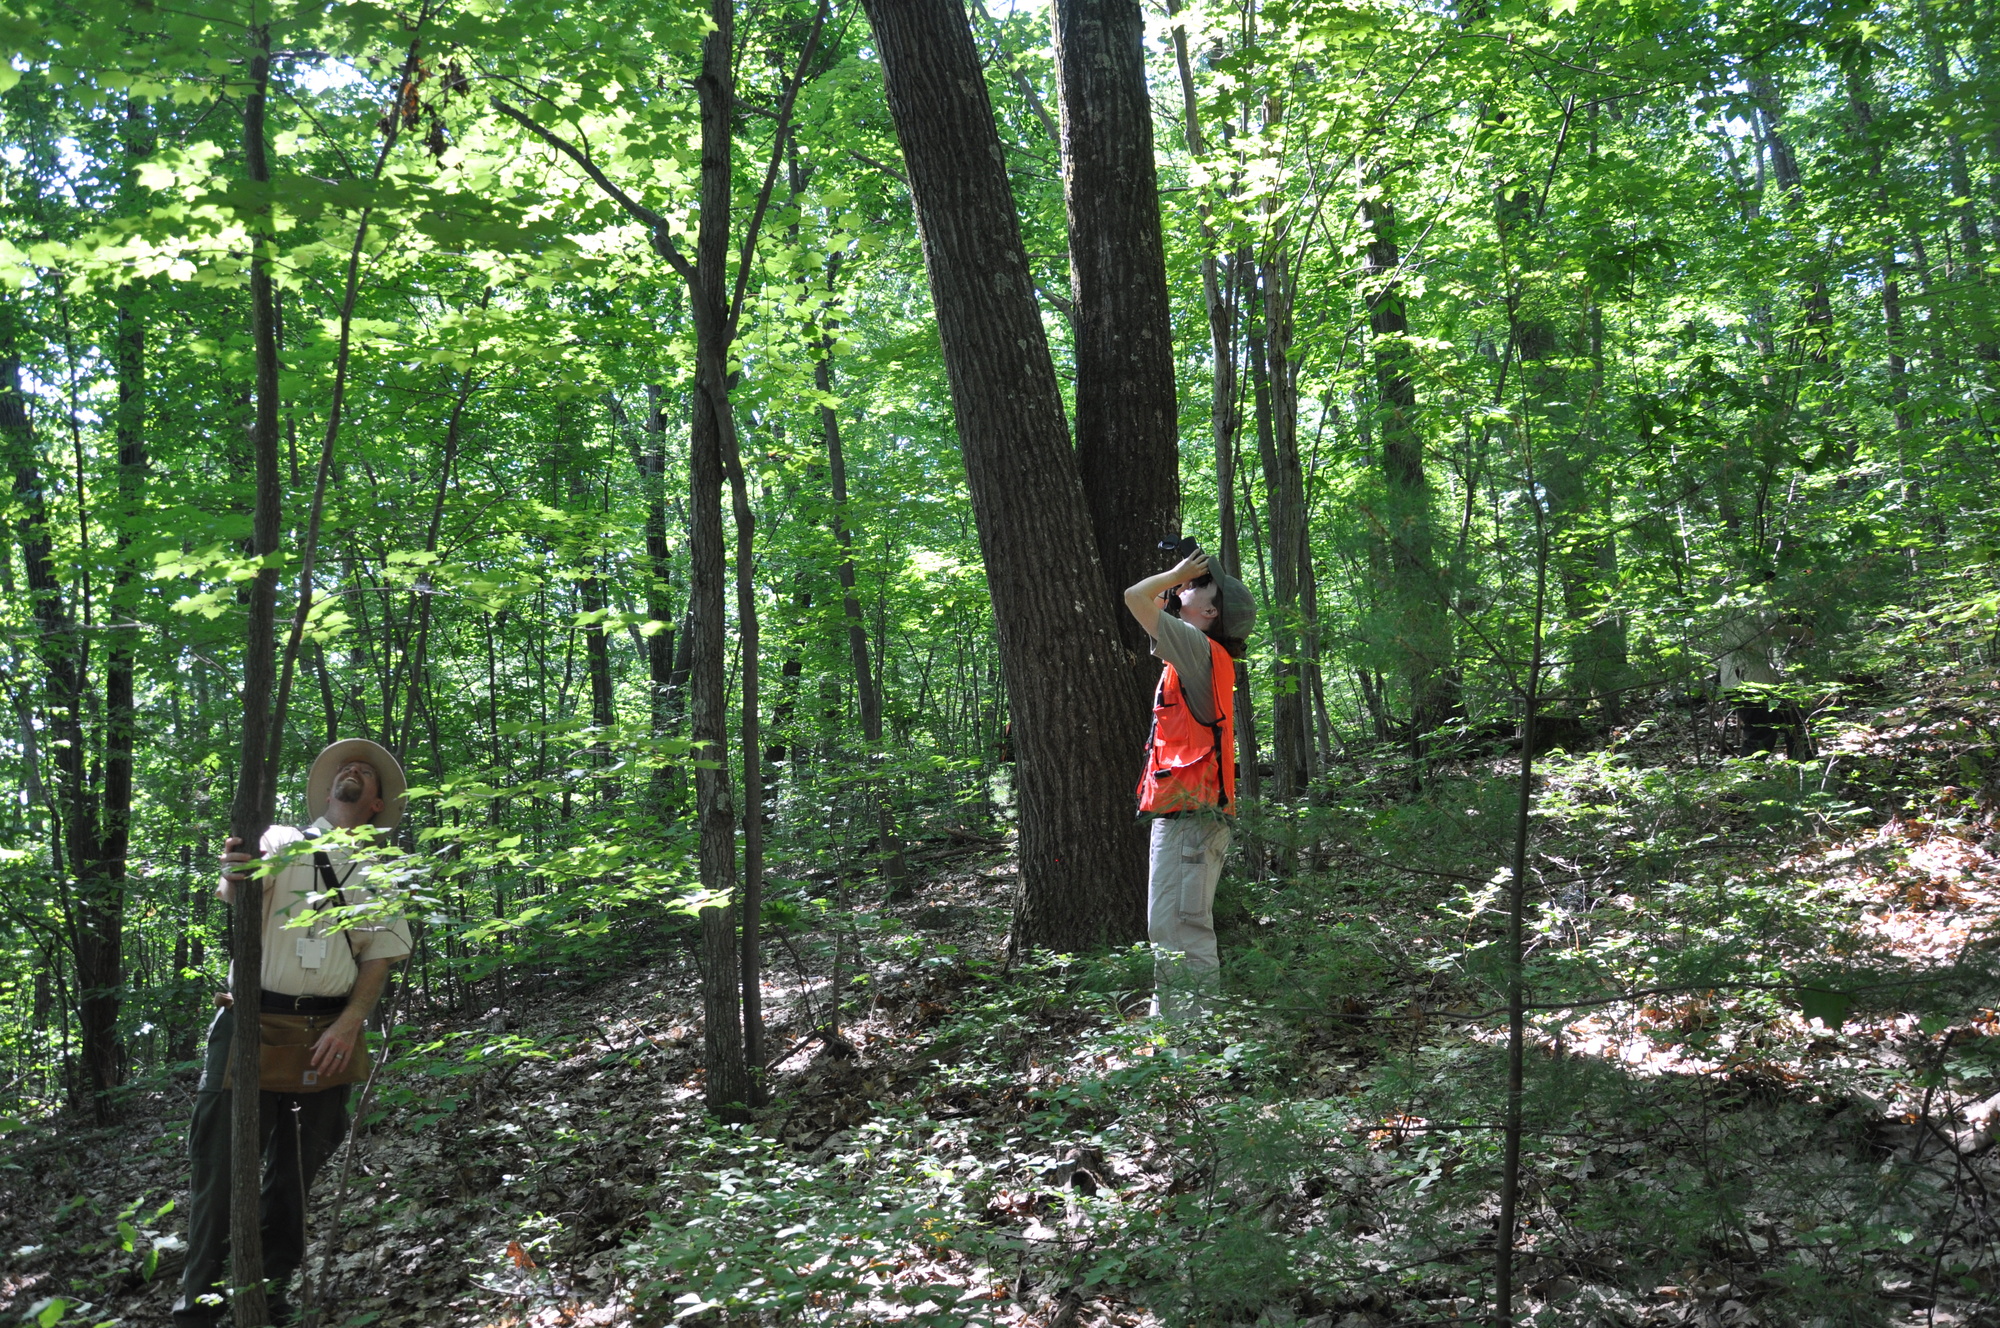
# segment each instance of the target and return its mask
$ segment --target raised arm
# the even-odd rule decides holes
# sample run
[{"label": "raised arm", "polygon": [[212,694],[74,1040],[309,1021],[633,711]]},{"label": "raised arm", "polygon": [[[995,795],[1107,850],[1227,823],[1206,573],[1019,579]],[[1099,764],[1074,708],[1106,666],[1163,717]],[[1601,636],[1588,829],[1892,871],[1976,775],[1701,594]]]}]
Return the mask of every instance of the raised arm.
[{"label": "raised arm", "polygon": [[1167,571],[1145,579],[1126,589],[1124,593],[1124,601],[1128,609],[1150,636],[1157,636],[1156,626],[1167,594],[1177,587],[1207,574],[1209,570],[1207,556],[1198,550]]}]

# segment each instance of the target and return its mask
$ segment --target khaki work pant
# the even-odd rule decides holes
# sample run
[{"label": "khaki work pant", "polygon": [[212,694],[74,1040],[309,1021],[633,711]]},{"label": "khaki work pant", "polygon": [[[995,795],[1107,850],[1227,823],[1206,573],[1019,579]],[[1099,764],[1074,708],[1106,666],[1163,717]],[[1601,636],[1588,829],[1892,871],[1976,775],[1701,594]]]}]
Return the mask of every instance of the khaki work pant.
[{"label": "khaki work pant", "polygon": [[1219,984],[1219,966],[1213,917],[1214,895],[1231,838],[1230,824],[1218,815],[1193,814],[1155,819],[1151,832],[1148,925],[1155,961],[1154,1014],[1177,1023],[1202,1012]]}]

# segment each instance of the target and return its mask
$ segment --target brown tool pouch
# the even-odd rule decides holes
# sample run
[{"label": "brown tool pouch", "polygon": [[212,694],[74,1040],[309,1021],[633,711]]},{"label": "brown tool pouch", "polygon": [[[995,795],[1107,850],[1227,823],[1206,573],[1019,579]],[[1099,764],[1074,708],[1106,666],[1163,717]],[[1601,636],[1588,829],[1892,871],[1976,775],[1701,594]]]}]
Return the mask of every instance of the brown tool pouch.
[{"label": "brown tool pouch", "polygon": [[[312,1093],[365,1080],[371,1067],[364,1033],[344,1068],[324,1072],[316,1071],[311,1064],[313,1047],[337,1016],[266,1013],[258,1015],[261,1047],[259,1086],[263,1091],[290,1093]],[[225,1074],[223,1088],[233,1087],[231,1075]]]}]

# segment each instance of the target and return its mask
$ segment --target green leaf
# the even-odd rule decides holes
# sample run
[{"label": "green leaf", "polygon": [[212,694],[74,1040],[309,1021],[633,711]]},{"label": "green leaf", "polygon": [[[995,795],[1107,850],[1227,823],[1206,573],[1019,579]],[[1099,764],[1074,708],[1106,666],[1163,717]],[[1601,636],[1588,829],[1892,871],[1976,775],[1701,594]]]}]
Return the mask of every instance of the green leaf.
[{"label": "green leaf", "polygon": [[1843,992],[1816,988],[1800,988],[1798,994],[1801,1009],[1808,1019],[1817,1019],[1831,1030],[1839,1030],[1854,1003],[1851,995]]}]

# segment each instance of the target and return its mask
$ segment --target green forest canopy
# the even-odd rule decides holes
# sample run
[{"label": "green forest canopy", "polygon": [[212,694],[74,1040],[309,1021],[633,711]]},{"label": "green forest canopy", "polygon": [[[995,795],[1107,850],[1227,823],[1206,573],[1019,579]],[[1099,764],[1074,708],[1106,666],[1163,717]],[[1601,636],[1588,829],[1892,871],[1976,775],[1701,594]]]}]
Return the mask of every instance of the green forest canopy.
[{"label": "green forest canopy", "polygon": [[[0,565],[9,733],[0,743],[0,1053],[16,1122],[189,1055],[223,931],[207,887],[234,776],[249,526],[252,371],[245,270],[263,225],[279,292],[285,503],[278,623],[291,620],[343,331],[353,342],[280,765],[280,819],[302,817],[299,771],[332,735],[372,736],[401,753],[417,786],[407,844],[427,848],[416,999],[451,1006],[509,973],[615,958],[632,922],[694,905],[687,707],[687,448],[695,355],[685,287],[605,189],[498,103],[532,114],[689,244],[699,232],[698,7],[470,3],[168,6],[8,3],[0,99],[0,426],[10,484]],[[1248,668],[1272,812],[1315,798],[1336,756],[1380,745],[1417,782],[1457,734],[1512,732],[1538,622],[1546,626],[1545,708],[1583,733],[1608,733],[1663,699],[1701,693],[1744,618],[1785,622],[1799,680],[1857,677],[1976,641],[1994,621],[1993,390],[2000,375],[2000,118],[1994,11],[1962,0],[1882,8],[1747,3],[1307,3],[1149,9],[1147,40],[1177,352],[1184,528],[1233,558],[1264,604]],[[744,310],[730,371],[755,539],[756,643],[773,908],[903,838],[1007,815],[1008,707],[906,183],[861,8],[815,9],[791,2],[739,13],[732,237],[769,198],[754,252],[731,259]],[[1059,370],[1066,364],[1068,275],[1046,14],[974,9],[971,17]],[[272,51],[271,185],[248,179],[239,120],[246,55],[261,29]],[[880,739],[864,731],[863,693],[880,683]],[[843,444],[844,496],[833,490],[831,430]]]}]

